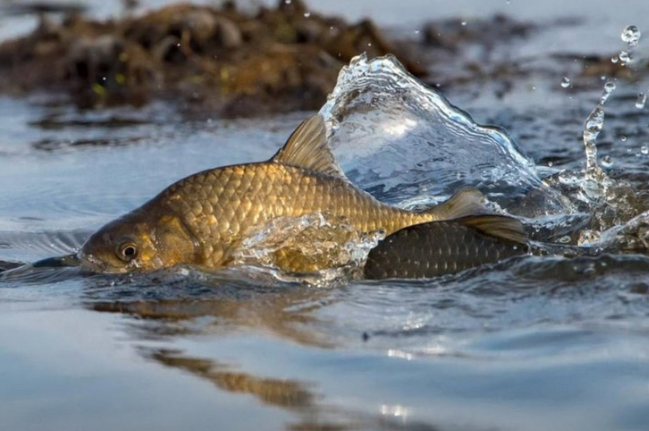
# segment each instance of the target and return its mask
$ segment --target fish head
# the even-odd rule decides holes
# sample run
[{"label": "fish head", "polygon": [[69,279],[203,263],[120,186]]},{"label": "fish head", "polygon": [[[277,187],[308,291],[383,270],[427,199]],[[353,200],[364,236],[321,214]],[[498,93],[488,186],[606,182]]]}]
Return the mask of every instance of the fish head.
[{"label": "fish head", "polygon": [[125,216],[106,225],[90,236],[79,252],[78,256],[82,267],[94,272],[115,273],[143,272],[168,268],[178,264],[187,263],[196,263],[198,252],[198,244],[177,216],[171,215],[154,216],[146,215],[136,212]]}]

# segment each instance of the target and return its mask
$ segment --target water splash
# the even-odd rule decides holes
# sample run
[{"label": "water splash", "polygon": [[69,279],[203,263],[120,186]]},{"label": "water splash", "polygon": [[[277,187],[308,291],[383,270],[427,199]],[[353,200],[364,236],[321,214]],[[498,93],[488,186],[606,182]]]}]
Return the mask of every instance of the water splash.
[{"label": "water splash", "polygon": [[[280,217],[259,228],[243,241],[242,247],[234,253],[234,264],[240,266],[255,266],[273,270],[287,266],[287,262],[305,269],[320,281],[324,280],[329,281],[353,275],[364,263],[370,250],[376,246],[386,233],[382,230],[365,234],[342,221],[329,219],[319,212],[298,217]],[[274,274],[285,280],[289,275],[278,271]],[[306,281],[304,273],[295,280]]]},{"label": "water splash", "polygon": [[636,108],[641,109],[643,109],[645,106],[647,99],[647,94],[642,92],[638,94],[637,99],[635,104]]},{"label": "water splash", "polygon": [[543,178],[534,163],[519,150],[515,142],[501,129],[476,124],[467,113],[454,106],[435,90],[426,86],[406,72],[394,57],[388,56],[369,60],[363,55],[353,59],[340,73],[336,87],[321,110],[327,124],[330,145],[343,170],[354,183],[384,202],[407,208],[416,208],[440,202],[467,185],[476,186],[488,196],[494,210],[524,217],[534,239],[542,241],[556,241],[563,237],[567,244],[592,244],[608,229],[625,223],[643,210],[638,208],[636,194],[630,184],[609,178],[605,170],[614,167],[614,159],[608,155],[598,159],[597,140],[605,124],[605,105],[616,89],[616,82],[607,81],[596,106],[585,121],[583,132],[586,168],[578,171],[555,171],[551,176]]},{"label": "water splash", "polygon": [[585,147],[586,163],[585,180],[584,189],[589,196],[594,199],[599,197],[605,192],[608,181],[606,175],[598,164],[597,157],[597,148],[596,141],[604,125],[605,115],[604,105],[616,88],[616,84],[610,81],[605,84],[604,89],[598,104],[589,115],[585,122],[583,134],[583,142]]},{"label": "water splash", "polygon": [[339,74],[337,85],[320,111],[327,123],[330,135],[330,144],[338,161],[347,175],[354,183],[385,202],[409,208],[441,202],[457,191],[459,187],[470,185],[477,187],[491,199],[502,207],[510,208],[519,200],[529,197],[531,192],[547,211],[564,209],[560,196],[544,185],[534,163],[520,151],[511,137],[500,128],[477,125],[468,114],[450,103],[434,89],[426,86],[406,71],[396,58],[390,55],[369,60],[364,54],[353,59]]}]

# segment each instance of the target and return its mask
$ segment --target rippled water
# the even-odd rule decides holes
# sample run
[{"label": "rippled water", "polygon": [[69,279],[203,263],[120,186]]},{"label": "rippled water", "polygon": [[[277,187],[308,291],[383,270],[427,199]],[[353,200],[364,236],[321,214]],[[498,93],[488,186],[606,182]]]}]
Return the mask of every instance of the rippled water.
[{"label": "rippled water", "polygon": [[[346,90],[345,110],[331,101],[323,109],[332,128],[334,150],[350,177],[380,198],[407,207],[435,202],[464,182],[481,186],[501,208],[525,218],[540,241],[562,239],[577,246],[584,231],[604,232],[604,239],[582,257],[533,256],[430,281],[353,282],[319,287],[277,281],[263,273],[224,273],[215,278],[184,269],[151,276],[89,276],[72,270],[14,270],[0,282],[0,430],[123,429],[127,430],[228,429],[545,430],[645,430],[649,421],[649,265],[643,213],[649,206],[648,181],[649,110],[635,107],[640,85],[621,81],[606,103],[606,121],[597,142],[600,157],[611,156],[612,165],[603,169],[617,195],[583,198],[584,145],[582,141],[583,122],[597,104],[601,89],[578,91],[561,85],[563,73],[530,85],[526,80],[506,98],[450,91],[447,96],[481,123],[497,124],[508,132],[477,128],[459,111],[431,92],[411,105],[412,97],[374,99],[374,109],[363,114],[363,107],[388,86],[380,84],[370,93]],[[75,250],[95,228],[142,203],[178,178],[210,167],[267,159],[308,112],[260,120],[197,120],[184,118],[168,105],[80,113],[50,97],[36,95],[26,100],[0,99],[0,269]],[[622,49],[619,33],[629,22],[620,22],[612,46]],[[409,144],[407,153],[389,148],[400,139]],[[467,129],[478,137],[467,149]],[[348,135],[364,146],[349,146]],[[457,129],[442,128],[450,121]]]}]

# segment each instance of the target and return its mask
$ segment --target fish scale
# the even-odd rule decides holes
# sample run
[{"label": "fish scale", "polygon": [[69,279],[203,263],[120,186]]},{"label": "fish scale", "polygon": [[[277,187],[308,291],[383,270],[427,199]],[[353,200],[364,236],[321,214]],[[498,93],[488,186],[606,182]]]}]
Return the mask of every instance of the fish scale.
[{"label": "fish scale", "polygon": [[[204,264],[219,266],[228,256],[226,249],[230,250],[235,242],[245,237],[253,230],[268,223],[278,217],[297,217],[317,213],[325,214],[333,220],[342,220],[362,232],[370,232],[383,228],[388,234],[411,224],[430,220],[434,218],[431,214],[409,212],[381,204],[369,195],[341,179],[335,179],[299,168],[272,163],[264,163],[222,168],[195,175],[178,183],[167,192],[163,199],[172,210],[177,211],[192,233],[202,245],[211,244],[211,247],[205,247],[203,252]],[[201,198],[205,192],[211,194],[207,200]],[[285,268],[297,271],[301,268]],[[213,244],[224,244],[215,248]]]},{"label": "fish scale", "polygon": [[[371,250],[364,268],[364,277],[371,279],[400,278],[429,278],[453,273],[486,264],[495,263],[502,260],[527,253],[529,248],[524,244],[508,241],[485,234],[469,226],[464,225],[462,220],[440,221],[410,226],[387,237]],[[503,217],[489,215],[483,217],[496,218]]]}]

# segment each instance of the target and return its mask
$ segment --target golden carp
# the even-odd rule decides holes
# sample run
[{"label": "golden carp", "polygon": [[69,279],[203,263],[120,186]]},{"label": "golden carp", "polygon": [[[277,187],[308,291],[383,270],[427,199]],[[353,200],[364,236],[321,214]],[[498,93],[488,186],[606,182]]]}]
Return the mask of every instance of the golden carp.
[{"label": "golden carp", "polygon": [[[77,255],[83,267],[94,271],[118,273],[159,269],[181,264],[189,264],[211,269],[223,268],[233,264],[235,254],[241,250],[247,237],[278,218],[318,214],[351,226],[360,232],[369,233],[383,229],[387,235],[408,226],[425,222],[466,217],[482,212],[483,196],[476,189],[465,189],[443,204],[425,212],[411,212],[386,205],[351,184],[340,171],[327,144],[323,117],[317,115],[306,120],[295,130],[282,149],[267,162],[227,166],[197,173],[175,183],[139,208],[101,228],[88,239]],[[293,272],[308,272],[326,268],[326,262],[304,264],[304,259],[282,259],[280,253],[273,265],[280,269]]]}]

